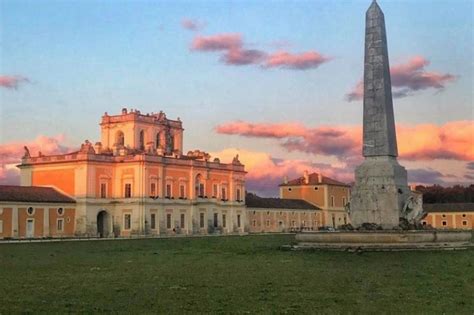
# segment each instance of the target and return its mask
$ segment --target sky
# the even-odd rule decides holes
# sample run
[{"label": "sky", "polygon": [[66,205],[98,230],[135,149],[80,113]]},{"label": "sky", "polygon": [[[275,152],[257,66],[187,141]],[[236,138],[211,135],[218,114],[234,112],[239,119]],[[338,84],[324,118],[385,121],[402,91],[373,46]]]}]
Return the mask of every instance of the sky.
[{"label": "sky", "polygon": [[[202,149],[228,162],[238,153],[247,170],[247,188],[266,196],[276,195],[283,176],[300,177],[305,170],[319,172],[348,183],[352,181],[354,167],[361,162],[362,85],[365,13],[370,1],[133,1],[13,1],[1,0],[0,9],[0,183],[18,183],[18,172],[14,167],[23,153],[23,146],[27,144],[32,152],[61,153],[77,149],[84,140],[100,141],[99,121],[104,112],[117,115],[123,107],[138,109],[142,112],[164,111],[171,118],[181,117],[185,129],[184,150]],[[437,0],[401,1],[379,0],[386,22],[400,158],[400,163],[408,169],[410,183],[451,185],[472,183],[474,179],[473,66],[473,2],[469,0]]]}]

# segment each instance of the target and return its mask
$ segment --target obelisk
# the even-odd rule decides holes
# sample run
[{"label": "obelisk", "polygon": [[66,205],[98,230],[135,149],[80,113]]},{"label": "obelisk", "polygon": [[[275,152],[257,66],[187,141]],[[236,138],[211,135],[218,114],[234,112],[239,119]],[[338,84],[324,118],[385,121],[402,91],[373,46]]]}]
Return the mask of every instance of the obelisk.
[{"label": "obelisk", "polygon": [[375,0],[374,0],[366,13],[365,44],[364,79],[363,120],[363,150],[364,162],[355,170],[355,184],[351,192],[350,215],[352,224],[357,227],[364,223],[375,223],[385,228],[391,228],[398,226],[403,206],[410,193],[407,183],[407,172],[397,161],[398,152],[392,98],[390,73],[384,14]]}]

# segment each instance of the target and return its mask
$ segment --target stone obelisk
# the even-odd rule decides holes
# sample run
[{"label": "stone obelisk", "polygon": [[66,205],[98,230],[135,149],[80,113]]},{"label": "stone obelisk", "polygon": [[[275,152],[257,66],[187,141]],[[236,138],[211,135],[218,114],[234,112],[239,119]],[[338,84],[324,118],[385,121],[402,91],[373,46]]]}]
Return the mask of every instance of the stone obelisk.
[{"label": "stone obelisk", "polygon": [[350,215],[352,224],[357,227],[364,223],[375,223],[385,228],[391,228],[398,226],[403,206],[410,193],[407,183],[407,172],[397,161],[398,152],[392,98],[390,72],[384,15],[376,1],[374,0],[366,13],[365,46],[364,77],[363,122],[363,154],[365,161],[355,170],[355,184],[351,192]]}]

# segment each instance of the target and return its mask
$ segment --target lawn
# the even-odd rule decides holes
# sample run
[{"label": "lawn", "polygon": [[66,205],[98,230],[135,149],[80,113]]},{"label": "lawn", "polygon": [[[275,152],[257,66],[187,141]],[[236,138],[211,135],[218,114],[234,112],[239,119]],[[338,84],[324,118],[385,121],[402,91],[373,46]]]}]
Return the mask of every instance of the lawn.
[{"label": "lawn", "polygon": [[365,253],[294,251],[280,251],[279,246],[293,242],[292,235],[267,235],[263,236],[190,238],[18,244],[0,244],[0,314],[23,313],[107,312],[118,313],[348,313],[461,313],[472,314],[474,310],[474,251]]}]

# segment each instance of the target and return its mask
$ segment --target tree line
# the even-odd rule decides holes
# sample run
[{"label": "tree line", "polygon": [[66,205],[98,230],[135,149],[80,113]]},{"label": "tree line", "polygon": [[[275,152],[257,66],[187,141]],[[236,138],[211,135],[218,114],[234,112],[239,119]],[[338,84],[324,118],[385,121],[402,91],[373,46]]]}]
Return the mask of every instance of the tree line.
[{"label": "tree line", "polygon": [[423,202],[426,203],[474,203],[474,184],[470,184],[472,185],[466,186],[457,185],[450,187],[444,187],[439,185],[427,186],[420,185],[416,187],[416,191],[423,193]]}]

